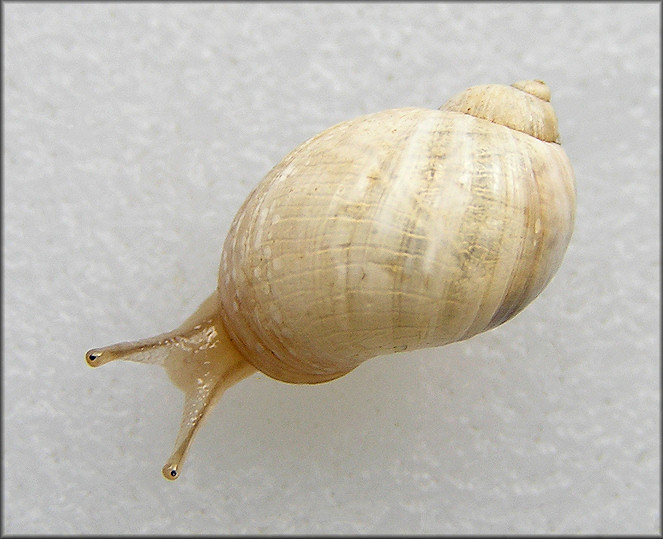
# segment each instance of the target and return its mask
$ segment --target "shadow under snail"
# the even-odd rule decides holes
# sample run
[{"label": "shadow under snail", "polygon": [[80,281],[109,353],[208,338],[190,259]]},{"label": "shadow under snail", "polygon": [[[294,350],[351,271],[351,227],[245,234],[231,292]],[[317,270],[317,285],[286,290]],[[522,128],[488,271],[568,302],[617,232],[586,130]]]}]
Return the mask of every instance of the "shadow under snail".
[{"label": "shadow under snail", "polygon": [[247,198],[235,218],[223,246],[217,289],[177,330],[148,339],[90,350],[86,355],[87,364],[94,367],[119,359],[162,365],[175,385],[185,392],[183,417],[173,453],[161,471],[167,479],[177,479],[186,453],[202,420],[227,388],[257,371],[284,382],[314,384],[339,378],[373,356],[458,342],[493,328],[512,318],[534,299],[549,282],[560,265],[572,233],[575,211],[575,182],[571,165],[559,142],[556,116],[550,103],[550,90],[541,80],[502,85],[475,85],[437,109],[405,108],[384,111],[337,124],[301,144],[272,169]]}]

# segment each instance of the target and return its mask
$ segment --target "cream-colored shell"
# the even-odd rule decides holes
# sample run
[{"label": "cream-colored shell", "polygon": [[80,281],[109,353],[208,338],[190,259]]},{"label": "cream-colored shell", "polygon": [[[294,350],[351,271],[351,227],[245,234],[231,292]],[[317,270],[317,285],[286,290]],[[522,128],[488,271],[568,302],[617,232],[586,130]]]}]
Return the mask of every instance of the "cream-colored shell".
[{"label": "cream-colored shell", "polygon": [[295,149],[264,178],[239,211],[224,245],[219,276],[221,314],[229,334],[246,358],[268,376],[290,382],[319,382],[341,376],[374,355],[458,342],[507,321],[537,296],[558,269],[572,232],[575,196],[572,168],[561,146],[468,114],[406,107],[364,116],[332,127]]}]

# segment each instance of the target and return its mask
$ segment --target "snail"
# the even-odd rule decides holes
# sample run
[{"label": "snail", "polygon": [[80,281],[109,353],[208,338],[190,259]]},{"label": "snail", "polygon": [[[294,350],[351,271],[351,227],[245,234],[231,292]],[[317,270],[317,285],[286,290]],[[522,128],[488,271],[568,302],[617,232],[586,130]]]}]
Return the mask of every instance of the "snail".
[{"label": "snail", "polygon": [[575,179],[569,160],[562,148],[548,86],[540,80],[520,81],[510,86],[493,84],[471,87],[438,109],[402,108],[370,114],[338,124],[309,139],[284,157],[249,194],[233,221],[223,246],[216,291],[178,329],[152,338],[89,350],[85,361],[94,367],[119,359],[161,365],[185,395],[182,421],[173,452],[161,471],[168,480],[178,478],[185,455],[203,419],[227,388],[258,371],[283,382],[315,384],[337,379],[374,356],[458,342],[494,328],[515,316],[542,291],[559,267],[571,237],[575,216]]}]

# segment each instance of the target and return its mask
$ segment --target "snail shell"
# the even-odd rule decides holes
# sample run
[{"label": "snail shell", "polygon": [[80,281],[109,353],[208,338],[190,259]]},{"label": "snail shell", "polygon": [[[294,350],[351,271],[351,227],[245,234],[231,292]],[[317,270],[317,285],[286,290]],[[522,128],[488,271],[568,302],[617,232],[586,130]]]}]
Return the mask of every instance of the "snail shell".
[{"label": "snail shell", "polygon": [[405,108],[384,111],[337,124],[300,145],[275,166],[249,196],[234,219],[223,247],[217,290],[185,324],[173,332],[150,339],[88,351],[88,363],[95,366],[118,358],[163,364],[174,382],[186,392],[184,417],[175,452],[164,469],[165,476],[173,479],[204,413],[229,385],[258,370],[285,383],[320,383],[344,375],[369,358],[384,354],[457,342],[500,325],[518,313],[542,291],[560,265],[572,233],[575,210],[575,184],[571,165],[561,146],[548,88],[542,81],[521,81],[511,86],[487,85],[469,88],[439,109]]}]

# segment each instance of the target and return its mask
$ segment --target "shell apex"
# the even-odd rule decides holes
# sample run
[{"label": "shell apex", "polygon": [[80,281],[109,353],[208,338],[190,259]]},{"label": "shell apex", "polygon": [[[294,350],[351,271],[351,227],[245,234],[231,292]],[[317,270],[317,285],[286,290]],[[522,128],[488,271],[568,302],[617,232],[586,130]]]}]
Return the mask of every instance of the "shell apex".
[{"label": "shell apex", "polygon": [[523,80],[514,83],[510,86],[493,84],[474,86],[456,95],[443,105],[439,110],[468,114],[533,136],[545,142],[560,143],[557,118],[550,101],[551,94],[547,85],[541,80]]}]

